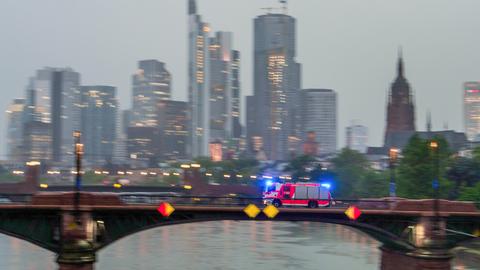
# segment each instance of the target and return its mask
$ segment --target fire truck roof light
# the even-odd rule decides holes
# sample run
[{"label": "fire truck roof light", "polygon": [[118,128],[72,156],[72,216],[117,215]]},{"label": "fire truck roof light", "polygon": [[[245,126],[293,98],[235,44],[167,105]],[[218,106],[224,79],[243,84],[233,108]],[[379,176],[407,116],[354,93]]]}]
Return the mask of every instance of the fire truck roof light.
[{"label": "fire truck roof light", "polygon": [[331,184],[329,183],[322,183],[321,186],[325,188],[330,189],[331,188]]}]

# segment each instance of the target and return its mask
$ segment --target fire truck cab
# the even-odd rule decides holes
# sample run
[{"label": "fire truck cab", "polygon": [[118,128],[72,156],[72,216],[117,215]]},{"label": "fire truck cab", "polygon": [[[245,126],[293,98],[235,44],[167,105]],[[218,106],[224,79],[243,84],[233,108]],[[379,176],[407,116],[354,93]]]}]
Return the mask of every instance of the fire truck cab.
[{"label": "fire truck cab", "polygon": [[331,195],[328,188],[324,185],[316,183],[285,183],[275,185],[275,190],[265,192],[263,198],[263,203],[266,205],[270,204],[276,207],[287,206],[302,206],[312,208],[316,208],[320,206],[325,207],[329,207],[331,204]]}]

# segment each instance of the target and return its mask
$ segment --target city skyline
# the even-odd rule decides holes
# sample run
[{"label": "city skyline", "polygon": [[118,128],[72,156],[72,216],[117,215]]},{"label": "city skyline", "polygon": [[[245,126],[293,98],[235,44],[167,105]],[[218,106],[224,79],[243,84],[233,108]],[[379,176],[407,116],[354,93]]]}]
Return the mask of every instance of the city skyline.
[{"label": "city skyline", "polygon": [[[460,55],[458,46],[470,40],[462,35],[470,32],[464,27],[473,27],[473,16],[467,16],[466,1],[452,6],[442,1],[436,3],[443,8],[438,16],[429,12],[427,3],[418,6],[412,15],[415,23],[428,22],[417,26],[420,30],[413,29],[413,24],[404,22],[402,16],[414,3],[409,1],[400,4],[393,2],[384,5],[367,1],[380,11],[368,11],[361,9],[360,15],[384,11],[394,19],[389,20],[382,16],[393,28],[383,27],[354,17],[349,24],[327,16],[325,20],[339,24],[330,28],[322,26],[318,34],[311,29],[322,25],[317,16],[313,16],[308,10],[321,6],[315,1],[304,1],[300,3],[290,0],[289,13],[298,20],[298,61],[305,65],[303,87],[327,87],[337,89],[339,96],[339,131],[343,129],[352,119],[360,119],[370,130],[370,141],[372,145],[381,145],[384,130],[386,90],[395,71],[393,65],[398,45],[403,45],[404,55],[408,62],[407,76],[415,91],[418,125],[420,130],[425,126],[424,122],[426,110],[431,109],[434,121],[433,130],[439,129],[445,121],[449,123],[449,127],[456,130],[463,130],[461,95],[463,81],[476,80],[474,69],[477,57],[471,47],[463,48]],[[70,52],[65,56],[66,49],[53,45],[48,48],[44,45],[33,48],[26,47],[19,39],[23,35],[7,32],[13,37],[11,43],[19,43],[18,49],[26,58],[10,65],[16,72],[6,69],[2,74],[7,74],[0,84],[9,90],[5,101],[1,105],[5,110],[12,99],[21,97],[29,75],[32,71],[45,66],[70,66],[82,74],[82,80],[86,84],[106,83],[118,87],[122,108],[127,108],[131,89],[128,85],[131,64],[112,69],[116,75],[110,75],[103,69],[95,66],[106,66],[106,57],[83,62],[79,59],[89,49],[93,56],[104,51],[106,47],[97,42],[86,50],[78,50],[79,56]],[[199,1],[201,15],[217,29],[232,31],[236,36],[235,47],[242,51],[242,84],[245,90],[243,96],[252,93],[252,19],[266,12],[261,7],[276,5],[275,1],[253,1],[241,4],[231,1],[227,3]],[[176,60],[169,60],[169,50],[163,50],[158,46],[147,46],[148,53],[125,49],[130,47],[113,43],[119,48],[113,48],[113,52],[125,51],[128,57],[118,59],[122,64],[126,61],[153,58],[166,63],[171,68],[173,79],[173,99],[186,100],[186,66],[185,49],[173,54]],[[345,44],[336,49],[334,45],[348,36],[360,34],[364,30],[355,28],[359,32],[347,33],[347,27],[352,20],[359,20],[360,26],[371,25],[373,29],[393,32],[395,37],[385,34],[379,46],[374,46],[367,38],[359,39],[371,45],[367,46]],[[157,3],[150,2],[137,5],[133,13],[155,6],[162,10],[167,9],[179,18],[171,19],[177,26],[179,44],[169,48],[185,48],[185,23],[180,16],[184,14],[186,3],[163,2]],[[168,22],[168,16],[151,18],[140,16],[139,21],[131,24],[148,26],[155,21],[158,27]],[[35,8],[36,4],[32,2],[27,5],[7,3],[14,15],[22,9]],[[337,4],[325,4],[334,15],[342,6],[356,6],[352,1]],[[102,24],[99,30],[88,33],[106,42],[99,34],[113,26]],[[433,40],[418,42],[411,38],[428,32]],[[442,28],[442,24],[459,18],[455,28]],[[457,47],[450,50],[439,41],[444,39],[450,43],[454,42]],[[441,90],[444,97],[432,100],[430,96]],[[54,27],[48,20],[42,24],[37,21],[40,27]],[[159,37],[168,36],[173,32],[166,28]],[[320,34],[326,38],[319,43],[312,42]],[[430,15],[430,20],[422,21],[420,14]],[[36,40],[45,40],[51,35],[43,31],[44,35]],[[39,54],[49,55],[48,60],[37,59]],[[6,153],[5,140],[2,135],[2,153]],[[232,23],[237,17],[242,23],[241,27]],[[360,98],[355,92],[367,93],[365,98]],[[76,31],[85,36],[84,29],[76,27]],[[65,40],[66,48],[73,48],[69,40]],[[48,54],[51,49],[58,50],[58,55]],[[56,14],[61,17],[69,14],[69,9],[63,9],[66,14]],[[153,39],[155,45],[167,39]],[[79,9],[85,8],[91,4],[78,4]],[[342,147],[344,140],[341,133],[338,139]],[[4,124],[1,131],[5,134],[7,129]],[[117,69],[130,70],[126,74]],[[12,50],[10,45],[3,44],[6,48]],[[145,42],[153,38],[149,34]],[[99,10],[105,7],[98,3]],[[21,29],[26,25],[16,24]],[[40,42],[27,42],[32,45]],[[431,49],[432,44],[439,48]],[[235,14],[236,6],[240,12]],[[458,65],[446,65],[451,62]],[[344,83],[351,80],[356,83]],[[133,29],[126,27],[127,32]],[[449,110],[441,110],[447,106]]]}]

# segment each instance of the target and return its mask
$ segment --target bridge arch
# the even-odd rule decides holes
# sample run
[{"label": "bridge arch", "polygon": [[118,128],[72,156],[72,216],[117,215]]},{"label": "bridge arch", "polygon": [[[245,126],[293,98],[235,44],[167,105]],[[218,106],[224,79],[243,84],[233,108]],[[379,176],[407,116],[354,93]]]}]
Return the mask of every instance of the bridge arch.
[{"label": "bridge arch", "polygon": [[20,239],[45,249],[56,253],[59,249],[61,217],[54,211],[49,210],[33,212],[29,211],[23,211],[9,210],[0,212],[0,233],[12,237]]},{"label": "bridge arch", "polygon": [[[143,231],[165,226],[170,226],[193,223],[230,220],[233,221],[255,221],[260,222],[264,221],[281,222],[310,222],[332,224],[346,226],[360,231],[379,242],[384,246],[398,251],[407,252],[415,250],[414,246],[403,238],[376,226],[364,223],[341,219],[324,218],[312,216],[298,217],[281,217],[273,219],[262,218],[254,219],[247,218],[243,213],[237,216],[201,216],[197,217],[188,215],[174,216],[170,218],[159,218],[157,213],[154,217],[146,215],[140,218],[131,216],[113,220],[106,216],[101,217],[99,216],[93,218],[98,219],[105,225],[103,233],[101,230],[103,240],[101,244],[97,246],[97,250],[102,249],[111,244],[123,238]],[[130,224],[137,224],[133,226]]]}]

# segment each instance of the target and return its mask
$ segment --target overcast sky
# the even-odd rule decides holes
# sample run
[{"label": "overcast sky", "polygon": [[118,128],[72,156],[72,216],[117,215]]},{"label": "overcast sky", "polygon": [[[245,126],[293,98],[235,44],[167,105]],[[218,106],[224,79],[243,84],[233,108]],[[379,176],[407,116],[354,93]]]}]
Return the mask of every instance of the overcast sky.
[{"label": "overcast sky", "polygon": [[[415,93],[417,129],[425,129],[425,117],[428,109],[432,111],[434,129],[442,129],[445,121],[449,128],[463,131],[462,108],[462,82],[470,80],[480,80],[480,15],[480,0],[289,0],[289,14],[297,18],[297,59],[303,66],[303,88],[332,88],[338,92],[339,116],[338,138],[340,147],[345,144],[345,127],[354,119],[369,127],[369,144],[382,145],[385,122],[385,102],[388,88],[395,76],[398,46],[402,45],[406,68],[406,75]],[[0,0],[0,109],[5,110],[13,98],[24,97],[27,80],[38,69],[45,66],[63,67],[68,66],[81,73],[83,84],[107,84],[117,86],[122,109],[129,108],[131,103],[131,74],[135,71],[138,60],[152,58],[165,62],[173,77],[173,95],[175,99],[185,100],[187,91],[187,29],[186,0]],[[197,0],[198,11],[214,30],[232,31],[234,35],[234,47],[242,52],[242,91],[244,96],[252,93],[252,70],[253,18],[266,12],[260,8],[278,5],[276,0]],[[0,118],[2,122],[0,146],[1,152],[5,152],[6,121],[4,112]]]}]

